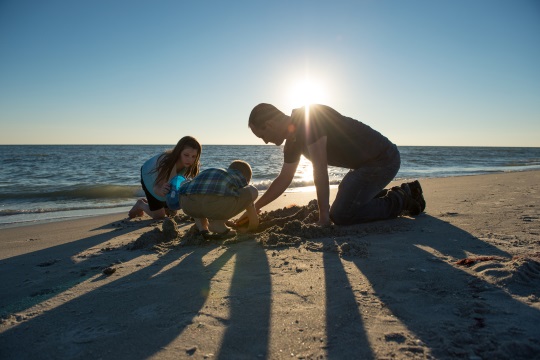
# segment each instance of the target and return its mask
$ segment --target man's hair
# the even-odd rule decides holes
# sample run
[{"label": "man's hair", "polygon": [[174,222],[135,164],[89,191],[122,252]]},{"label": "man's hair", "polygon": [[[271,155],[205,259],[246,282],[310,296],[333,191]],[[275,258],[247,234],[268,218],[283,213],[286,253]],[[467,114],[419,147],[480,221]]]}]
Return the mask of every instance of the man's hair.
[{"label": "man's hair", "polygon": [[264,103],[260,103],[254,107],[250,114],[249,119],[248,126],[250,127],[263,128],[266,122],[271,119],[278,115],[284,114],[274,106],[270,104]]},{"label": "man's hair", "polygon": [[234,169],[240,171],[249,184],[250,180],[251,181],[252,174],[252,170],[250,166],[246,161],[240,160],[235,160],[229,165],[229,169]]}]

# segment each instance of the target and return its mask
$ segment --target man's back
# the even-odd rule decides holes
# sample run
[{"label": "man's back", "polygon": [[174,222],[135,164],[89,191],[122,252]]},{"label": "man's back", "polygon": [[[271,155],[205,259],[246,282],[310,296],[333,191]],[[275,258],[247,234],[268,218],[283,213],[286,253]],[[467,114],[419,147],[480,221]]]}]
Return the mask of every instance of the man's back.
[{"label": "man's back", "polygon": [[359,121],[342,115],[334,109],[324,105],[311,105],[306,117],[306,107],[292,110],[291,120],[296,129],[296,137],[285,142],[285,162],[289,163],[297,161],[301,153],[308,158],[307,146],[313,143],[322,137],[327,136],[327,160],[329,165],[355,169],[376,160],[394,146],[387,138],[369,126]]}]

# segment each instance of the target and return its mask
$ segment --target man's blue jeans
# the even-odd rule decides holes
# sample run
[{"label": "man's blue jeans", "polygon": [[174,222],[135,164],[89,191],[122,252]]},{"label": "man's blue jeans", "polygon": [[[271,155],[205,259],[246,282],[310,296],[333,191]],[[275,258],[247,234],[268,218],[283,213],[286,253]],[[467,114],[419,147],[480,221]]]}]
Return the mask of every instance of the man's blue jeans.
[{"label": "man's blue jeans", "polygon": [[331,207],[330,212],[330,217],[336,225],[348,225],[392,218],[396,217],[401,213],[403,205],[403,200],[394,192],[390,191],[383,196],[377,197],[380,192],[393,180],[400,168],[400,154],[395,144],[382,156],[376,160],[357,169],[349,171],[340,184],[336,198]]}]

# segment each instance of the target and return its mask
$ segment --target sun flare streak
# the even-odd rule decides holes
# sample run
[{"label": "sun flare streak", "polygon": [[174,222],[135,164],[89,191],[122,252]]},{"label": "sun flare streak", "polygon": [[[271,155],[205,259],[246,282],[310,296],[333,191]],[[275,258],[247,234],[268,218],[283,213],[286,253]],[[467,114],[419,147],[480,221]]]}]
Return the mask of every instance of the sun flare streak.
[{"label": "sun flare streak", "polygon": [[295,82],[290,91],[290,101],[294,107],[298,107],[307,106],[311,104],[322,103],[326,102],[327,95],[322,84],[318,81],[307,77]]}]

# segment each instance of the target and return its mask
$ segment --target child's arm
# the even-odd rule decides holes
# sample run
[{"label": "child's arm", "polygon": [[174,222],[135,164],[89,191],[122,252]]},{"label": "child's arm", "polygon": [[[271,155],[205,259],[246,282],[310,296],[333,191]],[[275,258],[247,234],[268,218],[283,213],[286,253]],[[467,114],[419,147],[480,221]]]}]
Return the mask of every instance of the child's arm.
[{"label": "child's arm", "polygon": [[257,211],[255,208],[253,201],[246,209],[247,214],[249,222],[248,231],[255,231],[259,225],[259,221]]},{"label": "child's arm", "polygon": [[154,190],[159,196],[166,197],[167,195],[171,190],[171,185],[170,181],[177,175],[178,175],[179,171],[177,171],[177,167],[175,163],[172,169],[170,174],[169,175],[168,181],[163,181],[158,184],[156,183],[154,187]]},{"label": "child's arm", "polygon": [[159,196],[165,197],[168,193],[169,192],[171,187],[169,183],[167,182],[159,182],[161,183],[156,183],[154,186],[154,192]]}]

